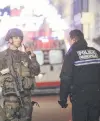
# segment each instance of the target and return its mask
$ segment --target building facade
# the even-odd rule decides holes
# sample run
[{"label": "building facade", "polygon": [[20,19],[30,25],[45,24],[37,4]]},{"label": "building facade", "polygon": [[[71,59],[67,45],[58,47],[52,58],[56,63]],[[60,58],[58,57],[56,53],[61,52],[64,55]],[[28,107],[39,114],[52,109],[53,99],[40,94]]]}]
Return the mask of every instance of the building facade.
[{"label": "building facade", "polygon": [[73,12],[72,16],[72,20],[73,22],[72,26],[74,26],[74,28],[82,30],[85,36],[85,38],[90,46],[92,46],[98,49],[99,50],[100,50],[99,45],[94,42],[93,39],[94,38],[98,36],[100,36],[100,11],[99,13],[100,9],[100,0],[73,0],[72,5]]},{"label": "building facade", "polygon": [[[95,43],[97,42],[92,41],[94,37],[95,38],[99,36],[100,36],[100,0],[65,0],[66,2],[66,7],[64,4],[64,8],[62,14],[64,11],[64,16],[63,16],[66,22],[70,25],[70,29],[68,31],[67,29],[67,33],[72,29],[81,29],[79,30],[83,31],[85,38],[90,46],[92,46],[98,49],[99,51],[99,45]],[[57,0],[60,1],[62,0]]]}]

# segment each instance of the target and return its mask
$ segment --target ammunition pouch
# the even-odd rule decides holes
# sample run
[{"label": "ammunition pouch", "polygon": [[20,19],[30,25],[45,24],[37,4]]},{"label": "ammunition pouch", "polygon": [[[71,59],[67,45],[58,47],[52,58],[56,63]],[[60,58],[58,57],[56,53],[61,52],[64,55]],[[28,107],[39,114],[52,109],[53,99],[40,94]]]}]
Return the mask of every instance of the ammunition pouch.
[{"label": "ammunition pouch", "polygon": [[31,89],[31,86],[32,88],[34,84],[33,81],[35,79],[31,77],[30,69],[28,67],[27,65],[26,67],[27,63],[26,61],[26,65],[25,64],[25,62],[23,62],[24,64],[21,64],[21,72],[17,71],[17,73],[20,73],[21,77],[23,77],[22,83],[23,89]]},{"label": "ammunition pouch", "polygon": [[14,87],[13,81],[11,76],[9,75],[6,76],[7,75],[3,75],[5,76],[3,86],[2,90],[2,94],[3,96],[12,95],[16,95],[16,91]]},{"label": "ammunition pouch", "polygon": [[4,103],[4,110],[6,114],[7,119],[11,120],[15,118],[16,116],[17,118],[16,114],[18,111],[19,107],[19,103],[17,97],[11,96],[7,97],[6,96]]},{"label": "ammunition pouch", "polygon": [[23,88],[26,89],[30,89],[34,86],[33,79],[34,78],[25,77],[23,80]]},{"label": "ammunition pouch", "polygon": [[30,72],[29,68],[22,65],[21,66],[21,70],[22,68],[21,75],[23,77],[30,77],[31,75],[30,76]]}]

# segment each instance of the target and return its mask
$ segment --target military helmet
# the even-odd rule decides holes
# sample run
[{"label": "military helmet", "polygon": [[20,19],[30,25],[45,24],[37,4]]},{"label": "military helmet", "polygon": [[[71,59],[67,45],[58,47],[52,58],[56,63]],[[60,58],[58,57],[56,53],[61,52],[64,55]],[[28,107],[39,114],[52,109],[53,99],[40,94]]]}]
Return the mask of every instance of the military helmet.
[{"label": "military helmet", "polygon": [[6,42],[7,40],[8,42],[10,38],[11,39],[13,37],[20,37],[22,41],[23,39],[23,33],[20,29],[16,28],[15,28],[8,30],[8,31],[5,37]]}]

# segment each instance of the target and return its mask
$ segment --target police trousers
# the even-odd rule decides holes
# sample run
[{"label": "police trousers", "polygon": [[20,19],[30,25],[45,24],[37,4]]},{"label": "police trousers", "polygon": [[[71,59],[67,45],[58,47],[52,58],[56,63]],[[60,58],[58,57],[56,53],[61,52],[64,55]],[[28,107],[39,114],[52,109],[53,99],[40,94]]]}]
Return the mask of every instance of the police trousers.
[{"label": "police trousers", "polygon": [[8,120],[9,121],[31,121],[32,119],[32,113],[33,107],[31,101],[31,96],[27,95],[28,96],[23,96],[23,98],[22,98],[24,106],[22,107],[20,104],[17,96],[5,96],[4,98],[4,102],[3,106],[6,116]]},{"label": "police trousers", "polygon": [[89,103],[91,102],[81,103],[76,102],[78,103],[73,103],[72,106],[72,117],[73,121],[99,121],[99,115],[100,107],[100,103],[99,102],[95,102]]},{"label": "police trousers", "polygon": [[100,96],[100,92],[94,93],[93,95],[89,93],[89,94],[80,91],[78,94],[72,96],[72,101],[71,99],[72,105],[72,117],[73,121],[99,121],[100,111],[100,98],[99,100]]}]

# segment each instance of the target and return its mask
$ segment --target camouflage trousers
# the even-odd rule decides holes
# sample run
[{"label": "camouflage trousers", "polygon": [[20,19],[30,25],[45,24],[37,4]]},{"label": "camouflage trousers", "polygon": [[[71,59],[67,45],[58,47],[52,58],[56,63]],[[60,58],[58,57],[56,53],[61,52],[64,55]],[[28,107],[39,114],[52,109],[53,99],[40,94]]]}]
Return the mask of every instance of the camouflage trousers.
[{"label": "camouflage trousers", "polygon": [[32,111],[33,109],[31,101],[31,96],[24,96],[23,98],[23,102],[24,106],[22,107],[20,106],[17,96],[5,96],[4,98],[4,102],[3,106],[6,116],[8,120],[9,121],[31,121],[32,117]]}]

